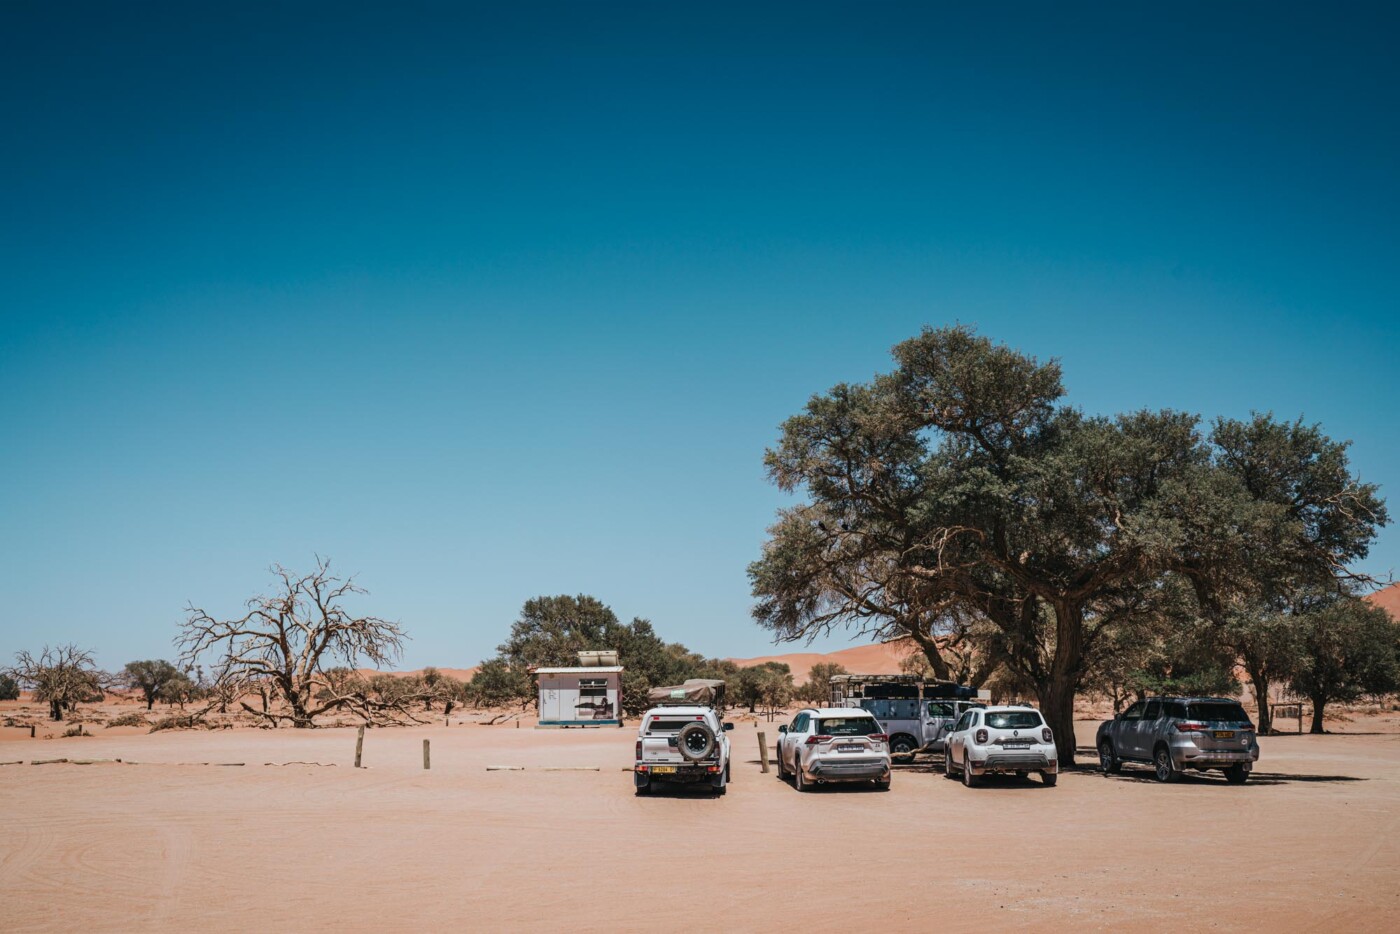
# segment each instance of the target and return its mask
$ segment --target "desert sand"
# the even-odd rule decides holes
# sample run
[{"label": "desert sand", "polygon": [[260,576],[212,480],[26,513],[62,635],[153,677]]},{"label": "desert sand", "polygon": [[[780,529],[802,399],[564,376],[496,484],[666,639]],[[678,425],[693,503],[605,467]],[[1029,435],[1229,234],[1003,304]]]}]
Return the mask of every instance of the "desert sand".
[{"label": "desert sand", "polygon": [[[1056,789],[1005,779],[974,790],[944,779],[933,761],[898,769],[891,793],[839,787],[802,795],[757,764],[757,731],[776,736],[776,724],[739,722],[732,787],[725,798],[685,792],[638,799],[631,790],[632,729],[550,731],[473,724],[368,730],[362,770],[353,769],[354,729],[190,731],[29,740],[9,730],[0,758],[27,762],[0,767],[5,832],[0,842],[0,916],[9,931],[284,930],[775,930],[1012,930],[1213,928],[1223,930],[1400,930],[1400,717],[1391,712],[1335,724],[1348,735],[1267,737],[1255,779],[1238,788],[1213,775],[1163,787],[1132,766],[1113,779],[1088,770],[1065,773]],[[127,763],[29,765],[34,758],[125,759]],[[1077,737],[1086,750],[1096,724],[1082,722]],[[431,740],[432,769],[420,767],[423,739]],[[525,766],[524,771],[487,771],[490,766]]]}]

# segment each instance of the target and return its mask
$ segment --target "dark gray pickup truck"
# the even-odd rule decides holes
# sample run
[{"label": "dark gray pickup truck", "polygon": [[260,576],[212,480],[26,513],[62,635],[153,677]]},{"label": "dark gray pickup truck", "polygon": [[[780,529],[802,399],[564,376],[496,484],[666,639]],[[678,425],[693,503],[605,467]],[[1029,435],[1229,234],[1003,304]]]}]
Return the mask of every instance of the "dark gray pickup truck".
[{"label": "dark gray pickup truck", "polygon": [[1117,774],[1125,761],[1152,764],[1158,781],[1169,782],[1177,780],[1184,770],[1222,770],[1230,784],[1245,783],[1260,754],[1253,724],[1238,701],[1216,697],[1158,697],[1143,699],[1098,728],[1096,742],[1102,770],[1107,774]]}]

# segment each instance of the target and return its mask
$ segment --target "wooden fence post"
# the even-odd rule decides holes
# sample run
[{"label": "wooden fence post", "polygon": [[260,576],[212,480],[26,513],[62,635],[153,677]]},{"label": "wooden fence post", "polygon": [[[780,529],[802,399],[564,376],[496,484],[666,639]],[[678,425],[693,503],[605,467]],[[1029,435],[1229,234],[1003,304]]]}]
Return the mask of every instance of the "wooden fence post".
[{"label": "wooden fence post", "polygon": [[761,731],[757,733],[759,746],[761,771],[764,773],[769,773],[769,764],[766,737],[765,732]]},{"label": "wooden fence post", "polygon": [[362,760],[362,753],[365,729],[363,724],[358,729],[354,765],[355,768],[360,768]]},{"label": "wooden fence post", "polygon": [[[30,739],[35,738],[36,734],[36,726],[33,724],[31,724],[30,729]],[[1301,717],[1300,719],[1300,725],[1301,723]]]},{"label": "wooden fence post", "polygon": [[423,741],[423,766],[424,770],[430,769],[430,752],[429,741],[426,737]]}]

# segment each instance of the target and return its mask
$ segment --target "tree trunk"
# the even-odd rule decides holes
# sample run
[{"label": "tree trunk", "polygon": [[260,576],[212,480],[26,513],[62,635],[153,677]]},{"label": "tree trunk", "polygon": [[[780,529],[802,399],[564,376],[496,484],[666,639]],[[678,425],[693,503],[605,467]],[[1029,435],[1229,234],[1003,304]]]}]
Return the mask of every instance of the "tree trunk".
[{"label": "tree trunk", "polygon": [[147,710],[150,711],[153,709],[154,695],[148,694],[146,698],[147,706]]},{"label": "tree trunk", "polygon": [[1263,672],[1251,669],[1250,674],[1256,697],[1256,704],[1258,712],[1257,734],[1262,735],[1269,735],[1272,731],[1272,719],[1269,701],[1269,679]]},{"label": "tree trunk", "polygon": [[1311,699],[1313,704],[1313,712],[1310,733],[1315,734],[1322,734],[1325,732],[1323,724],[1324,720],[1324,711],[1326,699],[1314,695]]},{"label": "tree trunk", "polygon": [[50,716],[52,721],[61,721],[63,718],[63,705],[57,700],[50,700]]},{"label": "tree trunk", "polygon": [[1060,769],[1064,769],[1074,765],[1076,745],[1074,730],[1074,689],[1068,686],[1058,687],[1052,683],[1037,685],[1037,693],[1043,716],[1053,732]]}]

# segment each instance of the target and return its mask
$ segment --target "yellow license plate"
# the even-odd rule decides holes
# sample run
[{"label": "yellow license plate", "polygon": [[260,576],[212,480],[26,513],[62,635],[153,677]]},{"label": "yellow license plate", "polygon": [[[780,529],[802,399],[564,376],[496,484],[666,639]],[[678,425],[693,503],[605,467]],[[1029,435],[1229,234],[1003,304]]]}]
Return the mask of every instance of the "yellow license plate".
[{"label": "yellow license plate", "polygon": [[1218,739],[1224,739],[1233,738],[1235,735],[1235,731],[1231,730],[1219,730],[1214,732],[1214,737]]},{"label": "yellow license plate", "polygon": [[672,774],[677,771],[677,767],[673,766],[653,766],[650,771],[654,774]]}]

